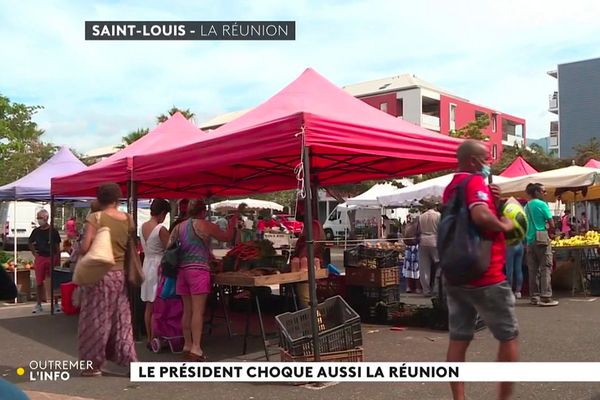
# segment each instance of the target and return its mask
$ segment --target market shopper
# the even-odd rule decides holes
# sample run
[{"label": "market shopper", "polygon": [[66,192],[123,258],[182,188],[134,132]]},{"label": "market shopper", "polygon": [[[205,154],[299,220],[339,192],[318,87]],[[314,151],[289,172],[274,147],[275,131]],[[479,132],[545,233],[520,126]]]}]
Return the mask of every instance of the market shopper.
[{"label": "market shopper", "polygon": [[419,260],[418,252],[419,248],[416,237],[417,235],[417,220],[415,219],[409,214],[402,233],[403,241],[406,246],[405,253],[405,257],[402,270],[402,274],[406,281],[406,292],[409,293],[414,292],[418,294],[422,293],[420,281]]},{"label": "market shopper", "polygon": [[[313,217],[312,224],[314,248],[314,255],[315,259],[319,259],[321,267],[324,265],[324,258],[325,248],[324,244],[325,238],[325,233],[317,216],[317,211],[313,206]],[[296,284],[296,292],[299,308],[308,308],[310,305],[310,301],[309,282],[301,282]],[[307,234],[304,228],[298,239],[292,256],[302,259],[304,257],[308,258]],[[297,203],[296,218],[297,222],[303,222],[305,217],[305,206],[303,201]]]},{"label": "market shopper", "polygon": [[154,199],[151,204],[150,211],[151,219],[143,224],[141,228],[141,242],[144,253],[143,269],[144,275],[144,281],[141,287],[141,298],[146,304],[144,318],[148,342],[147,347],[151,348],[150,343],[153,339],[152,328],[152,312],[153,306],[156,296],[159,278],[159,270],[160,264],[169,240],[169,232],[162,224],[165,220],[167,215],[170,211],[170,206],[169,202],[163,199]]},{"label": "market shopper", "polygon": [[522,299],[522,294],[521,292],[523,284],[523,260],[525,251],[524,242],[520,242],[512,246],[507,244],[506,265],[506,276],[509,284],[514,291],[515,297],[517,299]]},{"label": "market shopper", "polygon": [[553,257],[550,236],[550,232],[554,232],[554,222],[552,214],[545,200],[546,191],[543,185],[538,183],[529,183],[526,188],[526,192],[531,199],[524,208],[528,219],[527,244],[527,261],[529,276],[529,288],[531,304],[542,306],[555,306],[559,304],[552,296],[551,276],[553,263]]},{"label": "market shopper", "polygon": [[589,229],[589,220],[588,220],[586,212],[582,212],[579,224],[580,233],[586,233]]},{"label": "market shopper", "polygon": [[188,219],[188,213],[189,199],[180,199],[178,203],[178,214],[176,218],[172,221],[169,231],[171,234],[175,228],[177,226],[184,221]]},{"label": "market shopper", "polygon": [[117,210],[119,199],[123,197],[120,186],[114,183],[106,183],[97,188],[97,204],[94,209],[99,208],[103,211],[94,212],[89,215],[85,224],[85,230],[80,249],[81,256],[85,255],[89,250],[98,230],[102,227],[109,227],[111,242],[115,264],[102,279],[93,285],[81,288],[81,307],[78,330],[79,342],[79,360],[92,361],[92,368],[81,373],[88,377],[101,375],[101,369],[107,360],[122,366],[129,366],[130,362],[137,362],[137,357],[132,329],[130,305],[127,293],[124,269],[125,253],[129,236],[133,231],[132,219],[128,214]]},{"label": "market shopper", "polygon": [[[43,312],[42,302],[46,302],[50,298],[51,290],[50,275],[54,266],[60,264],[60,249],[61,239],[57,230],[48,223],[49,217],[49,213],[45,210],[40,210],[37,214],[37,222],[39,226],[32,231],[28,240],[29,248],[34,258],[34,266],[36,285],[36,297],[37,303],[32,313],[37,314]],[[60,312],[59,305],[54,305],[54,312]],[[52,252],[50,242],[50,235],[52,235]],[[54,255],[54,260],[51,260],[51,252]]]},{"label": "market shopper", "polygon": [[561,234],[563,238],[569,238],[571,233],[572,229],[571,211],[567,209],[564,213],[560,220],[561,226]]},{"label": "market shopper", "polygon": [[418,217],[417,233],[419,242],[419,266],[420,280],[424,296],[430,297],[437,288],[436,281],[437,264],[439,263],[439,258],[437,248],[437,235],[441,214],[438,212],[434,203],[426,203],[428,210]]},{"label": "market shopper", "polygon": [[[486,186],[485,179],[490,173],[488,148],[481,142],[466,139],[459,147],[457,154],[459,170],[445,191],[443,197],[444,205],[452,198],[459,184],[465,179],[470,179],[465,188],[465,198],[470,214],[470,219],[475,226],[491,243],[490,265],[484,274],[466,285],[456,286],[445,283],[449,316],[449,332],[450,338],[447,355],[447,362],[464,362],[469,345],[474,336],[477,314],[481,316],[494,336],[499,342],[497,362],[518,361],[518,327],[515,312],[515,298],[503,272],[505,260],[505,244],[504,233],[513,230],[513,223],[505,218],[497,218],[497,204],[500,192],[495,185]],[[453,382],[450,384],[454,400],[465,400],[464,382]],[[509,399],[512,393],[513,382],[500,383],[498,398],[502,400]]]},{"label": "market shopper", "polygon": [[227,231],[221,230],[218,225],[206,220],[207,207],[202,199],[196,199],[189,202],[188,214],[189,218],[174,229],[171,235],[170,243],[179,241],[179,261],[176,288],[176,293],[182,297],[183,305],[182,327],[184,338],[184,346],[183,351],[186,358],[191,361],[202,361],[207,360],[201,348],[201,343],[206,303],[208,296],[211,292],[210,261],[213,258],[210,245],[213,238],[219,241],[224,242],[231,240],[234,236],[238,218],[237,214],[230,218]]},{"label": "market shopper", "polygon": [[78,236],[77,233],[77,226],[76,219],[73,215],[65,224],[65,229],[67,236],[68,239],[74,239]]}]

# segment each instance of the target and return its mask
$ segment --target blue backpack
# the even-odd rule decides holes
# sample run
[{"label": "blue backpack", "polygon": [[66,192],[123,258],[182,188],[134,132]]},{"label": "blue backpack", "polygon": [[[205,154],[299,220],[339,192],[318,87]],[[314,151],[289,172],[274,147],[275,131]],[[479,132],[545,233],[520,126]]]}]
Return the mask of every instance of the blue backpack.
[{"label": "blue backpack", "polygon": [[492,242],[482,237],[478,229],[471,220],[470,213],[466,201],[465,190],[473,175],[463,180],[456,188],[452,196],[444,208],[438,230],[437,246],[440,260],[439,266],[448,284],[456,286],[465,284],[482,276],[487,270],[490,264],[491,246]]}]

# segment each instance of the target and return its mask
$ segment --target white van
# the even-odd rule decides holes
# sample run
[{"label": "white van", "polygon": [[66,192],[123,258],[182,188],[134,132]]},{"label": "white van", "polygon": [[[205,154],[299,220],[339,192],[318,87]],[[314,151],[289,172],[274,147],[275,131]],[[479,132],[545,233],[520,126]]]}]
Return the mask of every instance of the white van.
[{"label": "white van", "polygon": [[[50,206],[47,204],[24,201],[15,202],[13,201],[5,201],[0,204],[0,237],[4,250],[13,250],[14,244],[15,226],[16,228],[18,245],[23,245],[27,244],[30,235],[37,226],[37,212],[44,208],[50,213]],[[15,204],[16,206],[16,222],[15,219]]]},{"label": "white van", "polygon": [[332,211],[323,225],[323,227],[327,240],[332,240],[337,237],[343,238],[350,233],[350,222],[348,214],[349,210],[356,210],[355,220],[357,227],[366,226],[377,227],[379,221],[381,217],[381,208],[368,208],[353,206],[346,206],[345,203],[339,205]]}]

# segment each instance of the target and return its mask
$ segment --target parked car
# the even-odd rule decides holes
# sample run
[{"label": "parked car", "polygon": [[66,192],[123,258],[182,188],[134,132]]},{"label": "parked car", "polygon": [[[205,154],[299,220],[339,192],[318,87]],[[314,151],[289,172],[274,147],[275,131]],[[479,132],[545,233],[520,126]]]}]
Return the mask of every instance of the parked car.
[{"label": "parked car", "polygon": [[302,232],[303,228],[303,222],[296,221],[292,215],[282,214],[278,214],[273,216],[273,220],[274,219],[284,227],[285,227],[288,232],[293,234],[298,237]]}]

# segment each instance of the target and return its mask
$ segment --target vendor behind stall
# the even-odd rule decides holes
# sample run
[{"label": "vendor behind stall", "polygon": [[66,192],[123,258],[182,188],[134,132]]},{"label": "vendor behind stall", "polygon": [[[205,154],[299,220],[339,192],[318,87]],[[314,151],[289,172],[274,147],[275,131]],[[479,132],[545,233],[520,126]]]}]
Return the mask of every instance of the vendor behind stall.
[{"label": "vendor behind stall", "polygon": [[[318,218],[317,211],[313,205],[313,219],[312,224],[313,230],[314,252],[314,257],[320,260],[321,266],[324,266],[324,246],[325,234]],[[305,308],[309,307],[310,294],[308,282],[296,283],[296,292],[300,308]],[[308,248],[307,243],[306,230],[303,230],[299,237],[292,257],[296,257],[300,258],[304,257],[308,258]],[[298,202],[297,204],[296,221],[304,221],[304,215],[305,209],[304,202]]]}]

